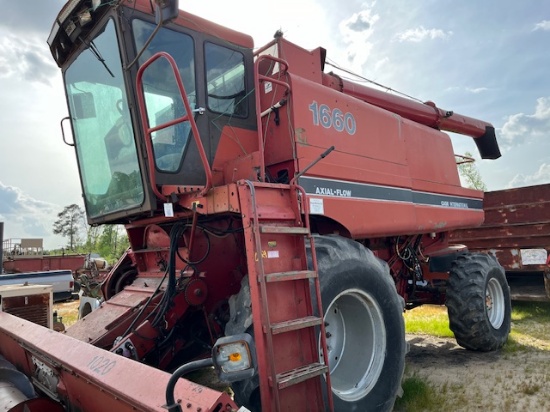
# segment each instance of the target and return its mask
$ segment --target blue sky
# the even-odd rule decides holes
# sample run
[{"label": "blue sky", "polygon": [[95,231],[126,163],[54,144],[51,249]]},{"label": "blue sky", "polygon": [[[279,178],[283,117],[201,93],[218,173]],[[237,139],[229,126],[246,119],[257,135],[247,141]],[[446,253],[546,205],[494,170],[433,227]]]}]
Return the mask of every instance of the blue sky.
[{"label": "blue sky", "polygon": [[[526,1],[508,0],[473,1],[427,0],[414,2],[402,0],[365,1],[304,0],[299,2],[283,0],[269,6],[250,0],[195,2],[180,0],[180,8],[253,36],[257,48],[268,42],[276,30],[281,29],[288,39],[306,48],[325,47],[330,60],[365,77],[422,100],[432,100],[440,107],[492,123],[495,127],[503,156],[497,161],[479,160],[476,164],[489,190],[550,183],[550,2],[541,0]],[[50,55],[46,42],[53,21],[64,2],[57,0],[31,2],[0,0],[2,11],[0,19],[0,220],[5,222],[5,238],[44,237],[47,249],[65,245],[64,239],[52,235],[52,225],[57,213],[71,203],[82,204],[81,192],[73,149],[62,143],[60,122],[67,112],[60,72]],[[476,152],[472,139],[453,135],[455,153]]]}]

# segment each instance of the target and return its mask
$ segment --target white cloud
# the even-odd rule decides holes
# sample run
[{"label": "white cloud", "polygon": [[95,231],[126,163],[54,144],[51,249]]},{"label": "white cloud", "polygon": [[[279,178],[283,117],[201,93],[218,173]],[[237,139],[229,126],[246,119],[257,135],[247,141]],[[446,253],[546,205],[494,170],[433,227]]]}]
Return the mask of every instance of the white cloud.
[{"label": "white cloud", "polygon": [[476,94],[489,90],[489,88],[485,87],[476,87],[478,88],[467,87],[466,90],[471,93]]},{"label": "white cloud", "polygon": [[451,31],[446,32],[440,29],[427,29],[422,26],[418,26],[420,27],[413,29],[409,29],[403,32],[395,34],[395,37],[398,41],[403,42],[407,41],[412,42],[420,42],[427,39],[444,39],[449,37],[454,33]]},{"label": "white cloud", "polygon": [[45,239],[45,248],[59,247],[64,241],[53,235],[52,230],[53,224],[62,208],[57,205],[35,199],[27,194],[17,187],[6,185],[0,182],[0,221],[4,222],[5,238],[41,238]]},{"label": "white cloud", "polygon": [[451,93],[461,92],[465,91],[469,93],[477,94],[490,90],[489,88],[485,87],[467,87],[451,86],[444,89],[445,92],[453,92]]},{"label": "white cloud", "polygon": [[[328,29],[329,23],[327,9],[320,4],[318,0],[303,0],[299,2],[290,0],[282,0],[277,3],[278,7],[273,7],[268,11],[261,8],[256,0],[239,0],[234,3],[234,7],[213,7],[211,3],[203,1],[180,1],[179,4],[181,9],[226,27],[251,35],[254,39],[256,47],[260,47],[272,40],[275,33],[279,28],[287,39],[306,49],[322,46],[330,50],[332,32]],[[248,10],[256,16],[243,24],[243,10]]]},{"label": "white cloud", "polygon": [[375,72],[379,72],[382,69],[389,67],[391,64],[391,62],[389,58],[387,57],[385,57],[380,60],[377,61],[374,66],[374,70]]},{"label": "white cloud", "polygon": [[503,147],[516,146],[540,137],[550,138],[550,97],[542,97],[537,99],[535,111],[533,114],[518,113],[509,116],[501,129],[500,138]]},{"label": "white cloud", "polygon": [[[16,34],[20,34],[28,37],[30,33],[38,33],[41,35],[49,33],[55,17],[66,2],[65,0],[50,0],[48,1],[37,1],[32,3],[19,1],[10,3],[9,6],[4,2],[2,9],[2,17],[0,20],[0,28],[5,27],[12,33]],[[45,43],[45,36],[40,40]]]},{"label": "white cloud", "polygon": [[533,31],[541,30],[548,31],[550,30],[550,20],[544,20],[540,22],[534,25],[536,26],[533,29]]},{"label": "white cloud", "polygon": [[366,9],[352,15],[352,17],[342,22],[343,25],[348,29],[355,32],[363,32],[367,31],[373,27],[371,26],[379,20],[379,16],[375,14],[373,15],[371,9]]},{"label": "white cloud", "polygon": [[550,183],[550,164],[543,163],[535,173],[531,175],[527,175],[519,174],[515,175],[513,179],[508,183],[508,188],[529,186]]},{"label": "white cloud", "polygon": [[348,46],[345,49],[345,57],[347,61],[348,68],[353,71],[361,73],[363,66],[367,61],[373,47],[373,43],[368,40],[372,35],[374,29],[373,27],[379,19],[379,15],[373,13],[372,9],[367,8],[354,14],[350,17],[340,22],[339,26],[342,37],[342,41]]},{"label": "white cloud", "polygon": [[39,82],[45,84],[50,84],[50,79],[58,73],[58,69],[53,63],[46,45],[35,41],[23,39],[9,34],[5,36],[1,36],[4,31],[0,30],[0,78],[6,78],[11,77],[30,82]]},{"label": "white cloud", "polygon": [[457,92],[461,90],[461,88],[457,86],[449,86],[444,89],[445,92]]}]

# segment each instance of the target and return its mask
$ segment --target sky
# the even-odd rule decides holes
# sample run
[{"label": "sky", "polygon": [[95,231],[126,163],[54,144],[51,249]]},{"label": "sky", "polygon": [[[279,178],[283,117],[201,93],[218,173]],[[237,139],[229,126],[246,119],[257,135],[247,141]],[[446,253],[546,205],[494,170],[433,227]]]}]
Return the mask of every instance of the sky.
[{"label": "sky", "polygon": [[[455,153],[472,152],[477,159],[476,165],[489,191],[550,183],[550,3],[546,0],[464,0],[460,2],[448,0],[394,0],[362,1],[308,0],[265,3],[249,0],[195,2],[180,0],[180,8],[215,22],[251,35],[257,48],[270,41],[277,30],[281,30],[287,39],[307,49],[325,47],[329,61],[385,86],[424,101],[431,100],[441,108],[489,122],[495,126],[502,154],[499,160],[480,160],[472,138],[452,135]],[[52,24],[64,1],[56,0],[24,1],[0,0],[0,222],[4,222],[4,238],[45,238],[45,249],[63,247],[67,240],[52,234],[52,226],[59,212],[72,203],[83,205],[74,149],[63,144],[60,123],[62,118],[68,115],[61,72],[54,62],[46,43]]]}]

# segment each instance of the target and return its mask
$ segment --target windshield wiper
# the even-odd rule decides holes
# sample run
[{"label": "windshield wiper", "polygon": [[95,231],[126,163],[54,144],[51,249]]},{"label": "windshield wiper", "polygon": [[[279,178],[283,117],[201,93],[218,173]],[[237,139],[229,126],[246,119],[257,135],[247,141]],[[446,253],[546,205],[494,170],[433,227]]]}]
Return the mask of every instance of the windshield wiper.
[{"label": "windshield wiper", "polygon": [[105,68],[108,72],[114,79],[114,75],[107,65],[104,58],[103,58],[98,49],[95,45],[93,41],[87,42],[82,39],[80,40],[82,40],[84,44],[86,44],[92,53],[96,58]]}]

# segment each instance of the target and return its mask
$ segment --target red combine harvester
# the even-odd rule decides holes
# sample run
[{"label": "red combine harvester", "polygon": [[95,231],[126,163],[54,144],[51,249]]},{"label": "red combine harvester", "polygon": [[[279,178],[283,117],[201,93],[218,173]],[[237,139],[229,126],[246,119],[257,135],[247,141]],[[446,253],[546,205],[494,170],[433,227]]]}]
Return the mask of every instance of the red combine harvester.
[{"label": "red combine harvester", "polygon": [[[471,254],[448,243],[450,231],[483,223],[483,193],[461,187],[450,138],[441,129],[473,137],[483,158],[496,159],[500,154],[493,127],[488,123],[358,85],[324,70],[326,52],[323,48],[307,51],[279,36],[255,52],[252,38],[179,10],[177,1],[118,0],[70,0],[58,15],[47,43],[63,74],[86,209],[89,224],[125,224],[131,247],[113,268],[102,287],[105,303],[60,335],[0,312],[0,352],[20,380],[0,378],[13,386],[19,405],[41,402],[65,411],[227,411],[236,410],[291,411],[390,411],[399,392],[407,352],[402,311],[427,303],[448,304],[451,325],[461,346],[482,351],[498,349],[506,341],[510,326],[509,290],[502,267],[488,254]],[[189,371],[214,366],[222,382],[230,382],[235,397],[184,379]],[[33,411],[55,410],[37,406]]]}]

